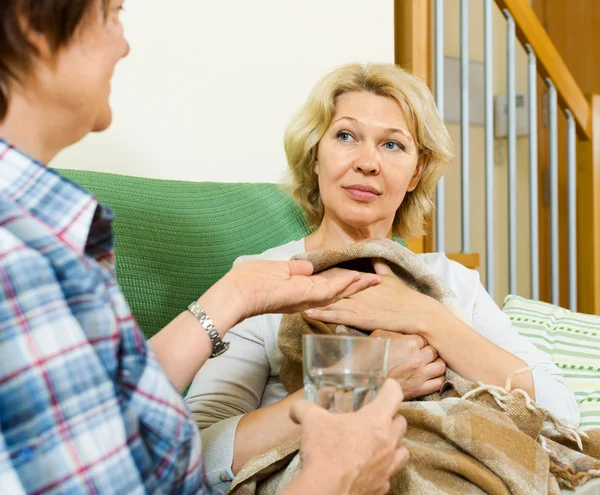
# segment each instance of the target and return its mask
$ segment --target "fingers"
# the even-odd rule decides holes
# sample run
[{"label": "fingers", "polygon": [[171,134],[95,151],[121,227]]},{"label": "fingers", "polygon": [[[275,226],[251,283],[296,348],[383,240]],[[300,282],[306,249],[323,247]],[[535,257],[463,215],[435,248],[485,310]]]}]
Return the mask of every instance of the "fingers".
[{"label": "fingers", "polygon": [[357,271],[341,269],[333,269],[322,272],[311,277],[315,287],[319,289],[327,289],[322,292],[330,294],[330,299],[333,294],[337,295],[340,294],[353,284],[361,279],[363,274]]},{"label": "fingers", "polygon": [[313,274],[314,269],[313,265],[309,262],[304,260],[292,260],[287,262],[289,269],[290,276],[309,276]]},{"label": "fingers", "polygon": [[387,331],[385,330],[377,329],[372,332],[371,331],[370,337],[377,338],[388,338],[397,339],[398,337],[402,335],[397,333]]},{"label": "fingers", "polygon": [[425,366],[424,375],[429,379],[439,377],[444,375],[446,370],[446,363],[442,359],[438,357],[435,361]]},{"label": "fingers", "polygon": [[425,382],[420,388],[415,397],[420,397],[428,395],[437,392],[439,392],[444,382],[444,377],[436,377]]},{"label": "fingers", "polygon": [[404,445],[398,448],[395,454],[391,469],[392,474],[396,473],[405,467],[408,463],[410,457],[408,449]]},{"label": "fingers", "polygon": [[379,487],[379,488],[369,492],[365,495],[385,495],[389,493],[391,489],[391,484],[389,480],[388,480]]},{"label": "fingers", "polygon": [[421,350],[423,359],[425,363],[432,363],[438,359],[438,354],[436,350],[431,346],[429,345],[425,345]]},{"label": "fingers", "polygon": [[327,303],[348,297],[377,284],[381,283],[381,278],[377,275],[358,272],[344,269],[335,268],[318,274],[312,277],[316,291],[315,290],[316,303]]},{"label": "fingers", "polygon": [[376,410],[387,416],[388,415],[392,417],[395,416],[404,399],[402,389],[399,383],[393,379],[386,379],[374,400],[366,406]]},{"label": "fingers", "polygon": [[407,428],[407,424],[406,420],[403,416],[399,415],[394,418],[392,425],[392,438],[398,438],[398,448],[395,453],[390,470],[390,474],[396,473],[406,465],[409,459],[409,453],[407,448],[403,444],[403,440],[406,434]]},{"label": "fingers", "polygon": [[393,272],[389,266],[384,260],[378,259],[374,259],[373,262],[373,266],[376,274],[381,275],[386,275],[393,274]]},{"label": "fingers", "polygon": [[415,334],[408,336],[409,347],[410,345],[414,349],[422,349],[426,347],[427,346],[427,342],[425,338],[420,335],[416,334]]},{"label": "fingers", "polygon": [[328,323],[344,324],[341,317],[341,313],[339,311],[335,311],[318,309],[310,309],[306,310],[306,314],[312,319]]},{"label": "fingers", "polygon": [[391,438],[398,438],[398,445],[400,445],[403,439],[406,434],[407,428],[407,422],[405,417],[398,414],[392,421],[392,427]]},{"label": "fingers", "polygon": [[308,400],[299,400],[294,402],[290,410],[289,415],[291,420],[296,424],[301,425],[309,412],[318,406]]},{"label": "fingers", "polygon": [[367,321],[351,309],[345,307],[348,300],[344,299],[331,306],[332,308],[335,307],[335,309],[311,309],[306,311],[306,313],[310,318],[327,323],[332,323],[351,326],[360,329],[365,328]]},{"label": "fingers", "polygon": [[380,276],[373,274],[361,273],[357,279],[347,287],[342,292],[338,297],[341,298],[345,298],[349,297],[370,287],[380,284],[381,280]]}]

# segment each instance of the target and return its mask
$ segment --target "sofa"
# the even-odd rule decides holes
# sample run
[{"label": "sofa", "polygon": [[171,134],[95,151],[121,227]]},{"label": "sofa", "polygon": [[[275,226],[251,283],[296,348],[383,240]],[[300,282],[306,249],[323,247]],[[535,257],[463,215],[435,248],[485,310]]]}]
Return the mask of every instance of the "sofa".
[{"label": "sofa", "polygon": [[[238,256],[256,253],[304,236],[310,231],[299,208],[278,185],[263,183],[234,183],[188,182],[142,178],[103,173],[73,170],[59,170],[61,174],[92,192],[98,200],[111,206],[115,212],[114,230],[116,241],[117,277],[134,315],[147,338],[151,337],[226,273]],[[600,428],[600,317],[576,313],[545,303],[530,300],[517,296],[507,296],[503,308],[519,332],[551,357],[576,393],[582,415],[582,427]],[[593,480],[576,493],[600,493],[600,480]]]}]

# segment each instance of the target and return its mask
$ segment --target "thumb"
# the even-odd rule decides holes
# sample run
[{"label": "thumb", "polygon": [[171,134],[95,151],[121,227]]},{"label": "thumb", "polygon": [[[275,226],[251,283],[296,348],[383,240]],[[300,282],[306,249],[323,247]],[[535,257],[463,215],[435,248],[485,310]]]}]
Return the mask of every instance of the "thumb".
[{"label": "thumb", "polygon": [[375,259],[371,262],[373,262],[373,266],[377,275],[388,275],[393,273],[393,272],[387,263],[387,262],[381,259]]},{"label": "thumb", "polygon": [[288,262],[290,276],[309,276],[313,274],[314,268],[312,264],[308,261],[304,260],[292,260]]},{"label": "thumb", "polygon": [[289,413],[290,418],[295,424],[301,425],[309,412],[310,411],[315,408],[319,408],[315,404],[308,400],[297,400],[292,406]]},{"label": "thumb", "polygon": [[404,399],[403,390],[399,383],[395,380],[388,378],[381,387],[374,400],[365,407],[371,406],[374,409],[382,413],[391,417],[394,417],[402,405]]}]

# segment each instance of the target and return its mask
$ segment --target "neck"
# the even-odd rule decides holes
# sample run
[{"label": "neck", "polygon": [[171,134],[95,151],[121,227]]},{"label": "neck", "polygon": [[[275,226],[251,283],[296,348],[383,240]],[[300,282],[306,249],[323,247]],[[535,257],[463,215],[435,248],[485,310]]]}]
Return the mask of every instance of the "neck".
[{"label": "neck", "polygon": [[314,251],[318,250],[329,249],[362,241],[379,239],[384,238],[392,239],[391,227],[393,221],[385,222],[381,222],[365,227],[358,228],[335,220],[326,214],[318,230],[308,236],[305,241],[306,251]]},{"label": "neck", "polygon": [[63,149],[82,138],[84,136],[74,136],[76,133],[72,127],[68,125],[68,120],[64,114],[43,104],[39,99],[16,92],[11,92],[8,113],[0,123],[0,137],[9,144],[43,164],[47,164]]}]

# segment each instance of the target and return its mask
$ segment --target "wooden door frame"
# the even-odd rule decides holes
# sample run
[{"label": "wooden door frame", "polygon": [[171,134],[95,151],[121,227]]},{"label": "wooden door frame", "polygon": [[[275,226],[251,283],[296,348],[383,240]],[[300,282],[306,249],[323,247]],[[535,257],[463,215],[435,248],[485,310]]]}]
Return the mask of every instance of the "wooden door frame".
[{"label": "wooden door frame", "polygon": [[[394,63],[410,71],[425,82],[432,89],[432,42],[433,38],[432,17],[432,0],[394,0]],[[410,249],[417,253],[432,252],[434,248],[433,243],[433,225],[431,215],[426,222],[426,235],[407,240]]]}]

